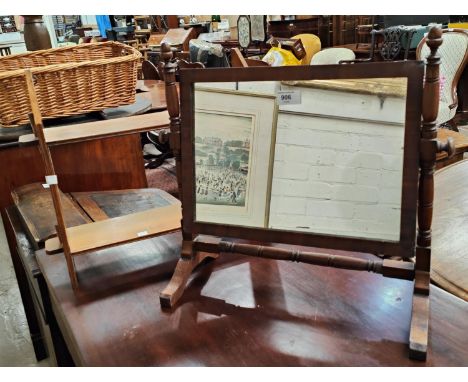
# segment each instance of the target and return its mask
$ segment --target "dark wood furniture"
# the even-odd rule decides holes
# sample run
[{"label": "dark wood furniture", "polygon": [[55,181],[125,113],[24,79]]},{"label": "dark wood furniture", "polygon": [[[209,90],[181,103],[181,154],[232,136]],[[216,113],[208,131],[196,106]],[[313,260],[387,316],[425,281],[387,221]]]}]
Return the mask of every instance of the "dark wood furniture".
[{"label": "dark wood furniture", "polygon": [[164,17],[167,23],[167,27],[170,28],[178,28],[179,24],[178,16],[176,15],[166,15]]},{"label": "dark wood furniture", "polygon": [[[385,61],[391,60],[402,59],[407,60],[409,52],[411,46],[412,38],[416,30],[398,26],[391,27],[380,30],[372,30],[371,33],[372,38],[371,45],[370,60],[374,59],[375,50],[379,53],[380,57]],[[402,45],[405,40],[406,45]]]},{"label": "dark wood furniture", "polygon": [[142,69],[143,79],[146,80],[159,80],[161,79],[157,68],[153,63],[153,62],[146,60],[145,59],[142,63]]},{"label": "dark wood furniture", "polygon": [[[155,297],[165,286],[177,260],[182,240],[179,233],[110,249],[78,258],[85,288],[77,295],[73,294],[63,255],[45,255],[42,249],[35,257],[33,242],[16,208],[8,207],[6,230],[18,251],[11,252],[14,262],[34,286],[25,290],[36,305],[38,318],[47,317],[46,335],[42,336],[40,325],[32,337],[34,345],[46,348],[52,363],[55,352],[58,365],[107,366],[172,366],[193,365],[220,366],[390,366],[422,365],[407,359],[406,343],[409,327],[412,287],[411,282],[383,278],[377,275],[314,267],[227,254],[196,272],[189,288],[176,309],[169,314],[155,302]],[[465,366],[468,353],[466,346],[468,329],[465,317],[468,312],[468,304],[438,288],[431,285],[429,352],[426,366]],[[77,206],[94,219],[128,213],[155,199],[141,196],[140,192],[129,191],[128,198],[122,198],[122,191],[107,193],[106,199],[99,199],[99,210],[93,207],[92,192],[71,194]],[[440,194],[436,192],[435,213],[448,211],[437,207]],[[382,300],[370,300],[368,296],[376,294],[388,296]],[[341,251],[323,251],[339,255],[346,254]],[[367,255],[351,254],[356,257],[371,258]],[[49,215],[53,214],[49,199]],[[102,283],[103,272],[106,283]]]},{"label": "dark wood furniture", "polygon": [[[90,114],[47,121],[45,135],[51,134],[61,141],[65,137],[70,138],[73,134],[77,139],[83,132],[94,137],[78,142],[72,140],[67,143],[63,142],[58,146],[50,148],[56,171],[61,180],[61,185],[65,192],[78,191],[104,190],[147,187],[143,158],[141,152],[141,142],[138,130],[132,133],[128,130],[143,122],[145,129],[151,127],[160,116],[143,115],[133,119],[120,118],[119,120],[102,121],[102,115]],[[19,186],[43,180],[44,174],[37,142],[29,126],[15,128],[2,128],[0,132],[0,163],[2,163],[2,177],[0,177],[0,206],[2,210],[13,202],[10,195],[11,190]],[[137,97],[151,99],[151,111],[162,111],[166,109],[165,87],[163,82],[149,82],[137,81],[137,88],[146,94],[138,94]],[[76,158],[81,158],[78,167]]]},{"label": "dark wood furniture", "polygon": [[320,39],[322,48],[331,46],[330,35],[330,16],[311,16],[307,18],[297,18],[293,20],[286,20],[283,18],[282,20],[268,21],[267,34],[270,36],[288,38],[303,33],[309,33],[317,35]]},{"label": "dark wood furniture", "polygon": [[446,152],[439,152],[436,157],[436,169],[440,169],[446,166],[459,161],[463,159],[465,153],[468,149],[468,137],[463,134],[459,132],[453,131],[448,129],[438,128],[437,131],[437,139],[441,141],[445,141],[449,138],[453,139],[454,145],[454,151],[453,156],[449,157]]},{"label": "dark wood furniture", "polygon": [[454,118],[454,122],[457,126],[462,127],[462,131],[466,129],[466,125],[468,125],[468,64],[464,70],[462,74],[458,83],[457,89],[458,99],[458,105],[457,112]]},{"label": "dark wood furniture", "polygon": [[468,115],[468,66],[466,66],[462,74],[458,83],[457,93],[458,95],[458,115],[462,117],[462,118],[466,120]]},{"label": "dark wood furniture", "polygon": [[183,51],[189,51],[189,41],[194,38],[196,38],[196,31],[192,28],[185,29],[183,28],[175,28],[173,29],[169,29],[164,37],[160,43],[166,43],[173,47]]},{"label": "dark wood furniture", "polygon": [[336,47],[340,47],[352,49],[358,59],[364,59],[369,57],[371,46],[371,31],[379,26],[378,21],[376,16],[366,15],[336,15],[332,17],[330,30],[331,36],[331,46]]},{"label": "dark wood furniture", "polygon": [[[169,313],[155,303],[155,297],[164,287],[177,260],[182,238],[177,233],[83,256],[77,258],[82,277],[80,294],[74,294],[67,275],[65,258],[61,255],[46,255],[43,250],[35,253],[49,290],[52,308],[74,361],[78,366],[399,366],[422,365],[407,358],[407,342],[413,285],[408,281],[394,280],[367,273],[326,269],[225,253],[217,262],[201,268],[194,274],[191,285],[175,310]],[[461,300],[431,285],[430,302],[430,348],[426,364],[432,366],[465,366],[468,353],[466,346],[468,329],[466,319],[468,305]],[[385,299],[369,299],[376,295],[386,295]],[[344,252],[326,252],[338,255]]]},{"label": "dark wood furniture", "polygon": [[[354,44],[354,47],[358,48],[357,44],[362,43],[370,43],[370,33],[365,38],[364,34],[366,28],[360,26],[373,26],[376,20],[374,16],[368,15],[334,15],[332,18],[332,25],[331,29],[332,35],[332,46],[338,46],[349,45],[350,49]],[[369,47],[364,47],[363,45],[362,49],[369,51]]]},{"label": "dark wood furniture", "polygon": [[141,93],[137,93],[137,97],[146,98],[150,100],[152,105],[151,108],[152,111],[163,111],[167,109],[166,95],[165,90],[165,85],[164,81],[158,80],[137,80],[137,89],[141,91]]},{"label": "dark wood furniture", "polygon": [[[342,61],[342,63],[358,62],[385,61],[391,61],[400,59],[407,60],[413,36],[416,31],[415,29],[408,28],[401,26],[395,26],[379,30],[372,30],[370,33],[371,37],[371,41],[368,45],[368,57],[364,58],[359,58],[354,60]],[[356,44],[356,48],[353,48],[353,51],[359,49],[359,44]]]},{"label": "dark wood furniture", "polygon": [[[443,144],[437,141],[436,119],[439,95],[439,58],[436,53],[441,41],[442,30],[433,27],[429,33],[428,44],[432,51],[427,60],[424,106],[421,111],[422,97],[423,67],[421,62],[409,62],[355,65],[337,65],[332,69],[328,66],[281,68],[241,68],[212,71],[181,71],[181,107],[180,120],[178,113],[178,102],[168,109],[171,116],[172,145],[176,159],[183,209],[182,234],[184,239],[180,258],[172,279],[160,296],[162,306],[170,308],[175,306],[183,291],[193,269],[206,257],[217,257],[218,252],[233,252],[251,256],[302,262],[324,266],[380,273],[386,277],[414,280],[413,307],[409,339],[410,357],[424,360],[427,356],[429,308],[429,285],[433,183],[433,174],[437,152],[446,151],[452,154],[454,150],[452,139]],[[376,77],[407,77],[407,93],[402,201],[401,208],[400,241],[393,241],[349,238],[344,237],[210,223],[195,221],[195,188],[194,141],[194,82],[257,81],[320,79],[371,78]],[[363,252],[383,255],[384,259],[364,262],[344,257],[326,256],[310,252],[298,252],[294,250],[279,250],[269,247],[271,242],[291,244],[297,244]],[[267,247],[233,243],[220,237],[240,238],[266,243]],[[416,257],[416,263],[389,260],[384,257],[398,256],[408,259]],[[171,65],[165,73],[166,82],[175,75]],[[177,99],[177,94],[172,87],[172,99]],[[422,131],[420,131],[420,119],[421,113],[423,118]],[[416,215],[418,219],[418,229],[416,238]],[[419,200],[416,194],[419,186]]]},{"label": "dark wood furniture", "polygon": [[24,227],[21,216],[13,205],[1,211],[5,217],[5,229],[10,248],[10,252],[22,300],[34,351],[38,362],[48,357],[50,366],[73,366],[74,363],[69,353],[55,317],[52,311],[47,286],[37,263],[35,253],[36,249],[28,231]]},{"label": "dark wood furniture", "polygon": [[[61,180],[61,187],[64,192],[119,189],[130,188],[143,188],[148,186],[144,170],[144,164],[141,152],[140,138],[138,134],[133,134],[86,141],[58,146],[51,148],[51,153],[54,161],[56,172]],[[35,182],[43,181],[45,175],[37,143],[33,142],[21,145],[17,142],[0,144],[0,161],[2,168],[2,175],[0,179],[0,206],[2,210],[13,203],[10,193],[15,187]],[[76,158],[81,158],[78,163]]]}]

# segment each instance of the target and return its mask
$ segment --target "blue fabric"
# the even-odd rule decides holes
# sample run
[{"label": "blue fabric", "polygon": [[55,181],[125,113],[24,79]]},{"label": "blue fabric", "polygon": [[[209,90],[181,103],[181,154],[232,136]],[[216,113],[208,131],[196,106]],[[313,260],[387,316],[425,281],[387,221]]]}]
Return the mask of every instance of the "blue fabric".
[{"label": "blue fabric", "polygon": [[98,27],[99,30],[102,37],[106,38],[106,30],[112,28],[110,21],[110,19],[108,15],[96,15],[96,19]]}]

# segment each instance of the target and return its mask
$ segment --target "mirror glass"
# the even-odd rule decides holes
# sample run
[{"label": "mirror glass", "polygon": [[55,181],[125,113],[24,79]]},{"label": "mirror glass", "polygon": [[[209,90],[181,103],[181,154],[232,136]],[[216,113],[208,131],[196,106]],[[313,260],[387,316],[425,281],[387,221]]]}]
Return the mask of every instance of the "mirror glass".
[{"label": "mirror glass", "polygon": [[194,128],[196,221],[296,231],[399,242],[400,230],[405,110],[407,78],[373,78],[368,79],[259,82],[195,83],[195,121]]}]

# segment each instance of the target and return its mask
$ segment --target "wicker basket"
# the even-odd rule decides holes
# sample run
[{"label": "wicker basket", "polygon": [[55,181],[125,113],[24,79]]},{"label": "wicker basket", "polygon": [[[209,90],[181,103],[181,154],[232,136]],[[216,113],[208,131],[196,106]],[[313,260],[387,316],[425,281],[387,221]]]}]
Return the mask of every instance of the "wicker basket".
[{"label": "wicker basket", "polygon": [[8,56],[0,58],[0,126],[5,127],[11,127],[30,122],[27,114],[31,111],[25,78],[25,69],[30,68],[33,75],[40,108],[43,118],[50,118],[62,116],[69,116],[129,104],[135,102],[135,88],[137,76],[137,65],[141,55],[137,50],[129,46],[116,42],[105,42],[78,45],[70,47],[64,47]]}]

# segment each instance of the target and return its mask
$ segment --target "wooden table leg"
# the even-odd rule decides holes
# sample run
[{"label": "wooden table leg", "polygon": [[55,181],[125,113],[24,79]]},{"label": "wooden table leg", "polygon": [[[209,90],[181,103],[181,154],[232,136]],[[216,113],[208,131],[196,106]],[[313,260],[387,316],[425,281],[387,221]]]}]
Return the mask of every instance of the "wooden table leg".
[{"label": "wooden table leg", "polygon": [[45,279],[43,275],[38,276],[38,283],[42,300],[52,340],[57,366],[61,366],[65,367],[72,366],[76,366],[66,344],[52,308],[52,304]]},{"label": "wooden table leg", "polygon": [[13,265],[24,309],[35,354],[37,361],[40,361],[48,357],[47,351],[41,331],[32,296],[29,288],[27,276],[24,269],[20,258],[17,252],[15,239],[7,218],[2,210],[2,216]]}]

